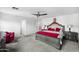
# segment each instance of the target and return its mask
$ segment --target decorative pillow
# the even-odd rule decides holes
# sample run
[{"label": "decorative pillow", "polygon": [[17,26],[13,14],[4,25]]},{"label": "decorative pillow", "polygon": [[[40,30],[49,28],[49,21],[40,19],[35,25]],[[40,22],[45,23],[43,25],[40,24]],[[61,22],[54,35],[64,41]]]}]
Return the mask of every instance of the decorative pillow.
[{"label": "decorative pillow", "polygon": [[56,28],[56,30],[58,33],[61,29],[60,28]]},{"label": "decorative pillow", "polygon": [[48,28],[48,30],[52,31],[56,31],[55,30],[54,28]]}]

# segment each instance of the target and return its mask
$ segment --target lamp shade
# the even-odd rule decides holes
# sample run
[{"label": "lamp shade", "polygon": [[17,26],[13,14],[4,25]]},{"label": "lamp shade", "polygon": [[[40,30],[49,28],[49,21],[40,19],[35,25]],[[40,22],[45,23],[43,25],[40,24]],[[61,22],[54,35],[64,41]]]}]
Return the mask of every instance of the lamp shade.
[{"label": "lamp shade", "polygon": [[69,32],[70,32],[72,27],[74,26],[70,24],[66,26],[68,27],[66,28],[69,28]]},{"label": "lamp shade", "polygon": [[66,26],[68,27],[66,28],[72,28],[74,26],[70,24]]}]

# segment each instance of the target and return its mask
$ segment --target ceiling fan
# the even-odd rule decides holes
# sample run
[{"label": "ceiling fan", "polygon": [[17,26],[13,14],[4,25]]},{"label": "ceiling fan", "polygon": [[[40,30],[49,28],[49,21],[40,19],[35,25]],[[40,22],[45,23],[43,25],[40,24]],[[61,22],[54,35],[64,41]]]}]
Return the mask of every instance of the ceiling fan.
[{"label": "ceiling fan", "polygon": [[37,16],[36,28],[37,31],[39,31],[39,23],[38,19],[40,16],[44,16],[48,14],[46,13],[37,12],[36,14],[31,14]]},{"label": "ceiling fan", "polygon": [[47,15],[47,13],[36,12],[38,13],[35,14],[31,14],[36,16],[38,16],[36,17]]}]

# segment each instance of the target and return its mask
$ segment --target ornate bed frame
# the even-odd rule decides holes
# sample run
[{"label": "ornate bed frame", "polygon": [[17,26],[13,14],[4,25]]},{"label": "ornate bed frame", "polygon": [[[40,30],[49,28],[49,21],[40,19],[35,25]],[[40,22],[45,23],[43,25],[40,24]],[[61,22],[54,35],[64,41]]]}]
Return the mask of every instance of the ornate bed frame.
[{"label": "ornate bed frame", "polygon": [[[36,34],[36,40],[39,40],[48,44],[49,45],[50,45],[60,50],[61,50],[63,45],[63,41],[64,35],[63,38],[56,38],[45,36],[40,34]],[[65,27],[64,26],[60,24],[55,21],[49,25],[47,26],[50,27],[54,27],[52,26],[56,27],[53,25],[56,25],[63,28],[63,32],[64,34],[64,29]]]}]

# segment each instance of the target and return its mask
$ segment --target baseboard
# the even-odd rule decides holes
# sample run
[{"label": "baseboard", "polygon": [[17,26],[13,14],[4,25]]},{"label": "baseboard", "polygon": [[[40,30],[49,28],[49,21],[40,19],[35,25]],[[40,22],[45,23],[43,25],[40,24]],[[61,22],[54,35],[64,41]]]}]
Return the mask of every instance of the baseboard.
[{"label": "baseboard", "polygon": [[36,34],[34,33],[26,35],[20,35],[20,38],[21,36],[26,37],[31,36]]}]

